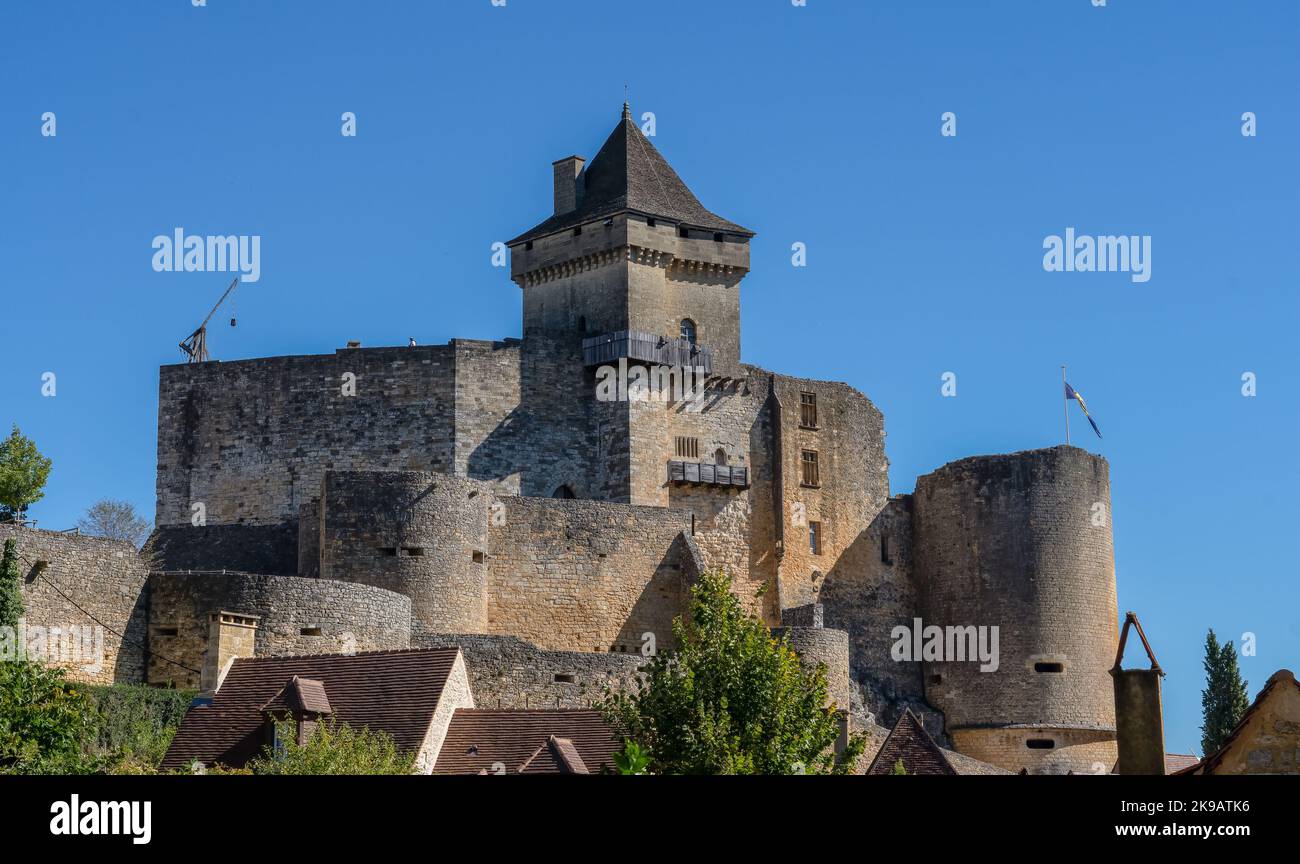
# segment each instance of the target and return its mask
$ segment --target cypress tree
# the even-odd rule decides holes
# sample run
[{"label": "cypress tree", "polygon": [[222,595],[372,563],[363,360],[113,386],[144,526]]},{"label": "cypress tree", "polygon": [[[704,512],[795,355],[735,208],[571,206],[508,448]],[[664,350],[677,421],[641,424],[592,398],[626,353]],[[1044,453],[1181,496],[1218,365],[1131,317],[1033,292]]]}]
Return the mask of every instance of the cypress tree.
[{"label": "cypress tree", "polygon": [[24,610],[20,587],[19,559],[16,538],[5,539],[3,555],[0,559],[0,627],[10,627],[16,631],[19,619],[23,616]]},{"label": "cypress tree", "polygon": [[1233,643],[1229,641],[1220,645],[1212,629],[1206,635],[1204,666],[1206,676],[1206,686],[1202,693],[1203,721],[1202,730],[1202,752],[1207,756],[1218,750],[1244,714],[1249,705],[1246,682],[1242,680]]}]

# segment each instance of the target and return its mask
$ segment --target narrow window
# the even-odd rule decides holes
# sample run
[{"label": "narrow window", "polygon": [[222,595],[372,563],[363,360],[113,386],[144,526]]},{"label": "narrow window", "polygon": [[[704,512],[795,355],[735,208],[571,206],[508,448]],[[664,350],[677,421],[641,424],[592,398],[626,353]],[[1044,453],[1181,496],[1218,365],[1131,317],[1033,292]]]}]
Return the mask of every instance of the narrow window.
[{"label": "narrow window", "polygon": [[421,557],[424,553],[422,547],[405,547],[405,550],[408,557]]},{"label": "narrow window", "polygon": [[718,448],[715,452],[714,457],[716,467],[717,466],[727,466],[727,456],[725,450],[722,448]]},{"label": "narrow window", "polygon": [[382,556],[387,557],[397,557],[397,547],[380,547],[379,550]]},{"label": "narrow window", "polygon": [[1039,662],[1034,664],[1034,669],[1036,673],[1055,673],[1059,674],[1064,672],[1064,664],[1053,662]]},{"label": "narrow window", "polygon": [[485,559],[485,554],[481,551],[474,551],[472,554],[472,559],[473,563],[483,563]]},{"label": "narrow window", "polygon": [[556,673],[554,676],[554,683],[568,683],[570,684],[575,683],[576,679],[574,674],[564,673]]},{"label": "narrow window", "polygon": [[656,219],[652,217],[647,219],[647,226],[652,228],[656,227],[657,223]]},{"label": "narrow window", "polygon": [[695,322],[688,318],[681,320],[680,329],[680,338],[692,345],[696,345],[697,332]]},{"label": "narrow window", "polygon": [[580,333],[585,333],[587,330],[587,321],[585,316],[580,316],[578,320],[578,329]]},{"label": "narrow window", "polygon": [[679,237],[685,238],[689,238],[689,229],[684,226],[679,226],[678,231]]},{"label": "narrow window", "polygon": [[678,458],[685,459],[695,460],[699,458],[699,443],[698,438],[693,437],[677,436],[675,439],[675,453]]},{"label": "narrow window", "polygon": [[1027,749],[1037,749],[1041,750],[1054,749],[1056,743],[1051,739],[1027,739],[1026,743]]},{"label": "narrow window", "polygon": [[809,521],[809,540],[810,550],[813,555],[821,555],[822,533],[822,527],[820,522],[816,521]]},{"label": "narrow window", "polygon": [[533,250],[534,242],[530,240],[525,242],[525,251]]},{"label": "narrow window", "polygon": [[888,536],[882,534],[880,544],[881,558],[881,562],[886,565],[892,565],[893,563],[890,553]]},{"label": "narrow window", "polygon": [[318,627],[307,627],[305,628],[300,628],[300,635],[305,636],[322,636],[322,628]]},{"label": "narrow window", "polygon": [[162,637],[173,637],[178,635],[178,627],[155,627],[155,635]]},{"label": "narrow window", "polygon": [[815,393],[805,392],[801,392],[801,408],[800,423],[801,427],[809,429],[817,429],[817,402]]},{"label": "narrow window", "polygon": [[937,686],[942,684],[942,674],[932,674],[929,679],[930,684]]},{"label": "narrow window", "polygon": [[573,236],[580,236],[582,233],[582,226],[580,225],[573,228]]},{"label": "narrow window", "polygon": [[818,487],[820,484],[818,452],[810,450],[803,450],[801,454],[802,480],[802,485],[812,487]]},{"label": "narrow window", "polygon": [[715,242],[720,243],[724,242],[724,234],[720,232],[716,232],[718,233],[714,233],[713,238]]}]

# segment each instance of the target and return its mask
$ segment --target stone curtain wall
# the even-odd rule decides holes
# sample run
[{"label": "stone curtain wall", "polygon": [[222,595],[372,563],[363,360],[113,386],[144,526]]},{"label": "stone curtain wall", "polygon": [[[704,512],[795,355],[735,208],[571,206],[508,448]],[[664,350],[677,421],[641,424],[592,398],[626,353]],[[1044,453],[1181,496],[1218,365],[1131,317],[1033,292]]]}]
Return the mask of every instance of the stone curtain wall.
[{"label": "stone curtain wall", "polygon": [[639,668],[649,660],[638,654],[618,654],[544,650],[513,636],[430,634],[418,640],[416,647],[460,647],[469,672],[475,705],[480,708],[537,709],[589,707],[602,698],[606,689],[631,691]]},{"label": "stone curtain wall", "polygon": [[661,648],[671,640],[671,620],[683,610],[681,551],[675,539],[690,528],[689,514],[663,509],[591,501],[532,498],[502,498],[503,519],[489,528],[490,549],[487,630],[494,634],[514,635],[548,649],[623,653],[640,651],[643,632],[653,632]]},{"label": "stone curtain wall", "polygon": [[196,687],[208,644],[208,614],[219,611],[260,616],[256,637],[256,656],[282,656],[410,648],[411,603],[407,597],[370,586],[329,580],[244,574],[184,574],[154,573],[151,580],[149,684],[182,687]]},{"label": "stone curtain wall", "polygon": [[[1077,448],[1062,446],[1014,454],[963,459],[919,479],[914,496],[914,564],[926,626],[1000,626],[1000,666],[996,672],[980,673],[978,663],[926,663],[926,696],[946,714],[949,732],[966,727],[1011,724],[1106,730],[1114,737],[1113,687],[1109,675],[1118,639],[1108,468],[1106,460]],[[1036,671],[1035,664],[1061,664],[1064,672]]]},{"label": "stone curtain wall", "polygon": [[483,632],[487,626],[487,564],[489,507],[493,499],[490,483],[423,472],[327,472],[322,493],[323,527],[321,542],[321,577],[372,585],[411,597],[413,632]]},{"label": "stone curtain wall", "polygon": [[[156,523],[160,526],[191,525],[192,503],[204,503],[208,525],[235,524],[273,525],[297,520],[299,505],[317,496],[326,469],[417,470],[451,473],[453,466],[455,347],[449,346],[341,349],[333,354],[165,366],[160,369],[160,386]],[[356,396],[342,396],[344,373],[356,375]]]},{"label": "stone curtain wall", "polygon": [[[123,681],[138,682],[144,679],[145,610],[143,594],[147,578],[146,568],[135,548],[128,542],[0,524],[0,543],[13,536],[18,541],[21,587],[29,638],[34,627],[57,628],[64,634],[72,627],[97,627],[102,621],[103,661],[96,670],[93,657],[66,664],[70,680],[101,684]],[[48,561],[49,565],[38,577],[33,571],[37,561]]]}]

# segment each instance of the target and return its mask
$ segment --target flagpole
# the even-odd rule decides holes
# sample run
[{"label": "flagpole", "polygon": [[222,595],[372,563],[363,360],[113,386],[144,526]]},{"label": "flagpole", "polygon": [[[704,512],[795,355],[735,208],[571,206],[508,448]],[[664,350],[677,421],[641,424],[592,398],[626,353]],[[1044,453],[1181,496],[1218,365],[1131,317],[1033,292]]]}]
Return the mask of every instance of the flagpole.
[{"label": "flagpole", "polygon": [[1068,404],[1068,399],[1066,396],[1066,366],[1062,364],[1062,391],[1064,414],[1066,437],[1066,443],[1068,447],[1070,443]]}]

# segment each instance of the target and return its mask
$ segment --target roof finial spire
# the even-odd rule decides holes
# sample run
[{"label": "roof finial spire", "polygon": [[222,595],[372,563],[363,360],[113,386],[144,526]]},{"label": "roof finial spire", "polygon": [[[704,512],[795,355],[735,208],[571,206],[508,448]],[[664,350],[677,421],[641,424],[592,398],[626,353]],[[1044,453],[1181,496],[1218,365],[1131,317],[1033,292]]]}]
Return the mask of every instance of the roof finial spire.
[{"label": "roof finial spire", "polygon": [[629,120],[631,116],[630,105],[628,90],[629,89],[627,83],[625,83],[625,100],[623,106],[622,117]]}]

